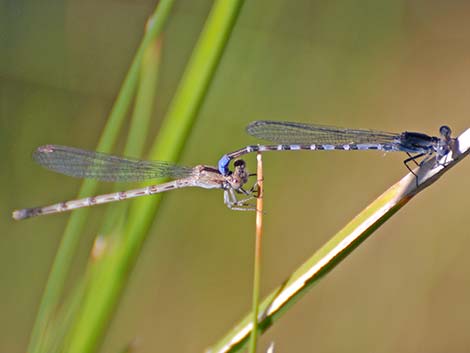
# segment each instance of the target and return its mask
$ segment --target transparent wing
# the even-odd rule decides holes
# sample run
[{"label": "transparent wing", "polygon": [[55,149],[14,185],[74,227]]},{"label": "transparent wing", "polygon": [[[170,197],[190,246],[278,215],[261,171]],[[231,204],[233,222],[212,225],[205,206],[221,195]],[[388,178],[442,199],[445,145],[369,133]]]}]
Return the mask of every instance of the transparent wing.
[{"label": "transparent wing", "polygon": [[400,142],[400,134],[372,130],[358,129],[350,129],[312,124],[278,121],[273,121],[262,120],[256,121],[249,124],[246,129],[249,134],[257,138],[281,144],[329,144],[333,145],[350,144],[387,144]]},{"label": "transparent wing", "polygon": [[89,151],[66,146],[54,145],[46,145],[38,148],[33,154],[33,159],[42,166],[53,171],[70,176],[80,178],[90,178],[105,181],[121,182],[128,181],[142,181],[162,177],[179,178],[189,176],[192,172],[192,168],[184,167],[161,161],[147,161],[110,155],[103,153],[93,151]]}]

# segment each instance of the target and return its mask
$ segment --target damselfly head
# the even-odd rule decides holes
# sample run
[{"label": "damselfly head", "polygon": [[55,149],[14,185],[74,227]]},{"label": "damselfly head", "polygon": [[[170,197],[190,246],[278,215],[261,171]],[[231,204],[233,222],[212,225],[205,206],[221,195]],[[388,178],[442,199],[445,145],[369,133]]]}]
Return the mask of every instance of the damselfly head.
[{"label": "damselfly head", "polygon": [[449,126],[444,125],[442,126],[441,126],[439,130],[441,137],[442,137],[447,140],[450,139],[451,134],[451,130]]},{"label": "damselfly head", "polygon": [[245,160],[239,159],[235,161],[234,164],[235,169],[245,169],[246,165],[246,162],[244,161]]},{"label": "damselfly head", "polygon": [[236,189],[236,190],[242,187],[248,180],[249,174],[246,169],[246,164],[244,160],[240,159],[239,159],[234,162],[234,170],[230,175],[228,180],[232,188]]}]

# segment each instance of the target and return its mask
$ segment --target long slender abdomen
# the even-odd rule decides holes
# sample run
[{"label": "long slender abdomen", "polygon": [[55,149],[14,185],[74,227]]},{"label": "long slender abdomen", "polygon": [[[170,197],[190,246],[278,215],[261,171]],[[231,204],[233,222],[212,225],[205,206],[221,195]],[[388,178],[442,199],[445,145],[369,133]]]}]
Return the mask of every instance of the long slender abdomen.
[{"label": "long slender abdomen", "polygon": [[185,179],[182,179],[157,185],[153,185],[142,188],[106,194],[97,196],[62,202],[47,206],[42,207],[28,208],[14,211],[12,216],[15,220],[19,220],[42,215],[64,212],[86,207],[108,203],[129,199],[142,196],[150,195],[178,188],[194,186],[194,181]]}]

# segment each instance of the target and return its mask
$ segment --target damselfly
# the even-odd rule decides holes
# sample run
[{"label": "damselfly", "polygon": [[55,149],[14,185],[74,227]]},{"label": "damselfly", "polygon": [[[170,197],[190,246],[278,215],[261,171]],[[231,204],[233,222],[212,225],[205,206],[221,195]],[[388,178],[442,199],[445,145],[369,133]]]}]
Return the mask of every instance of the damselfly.
[{"label": "damselfly", "polygon": [[[147,161],[117,156],[65,146],[53,145],[47,145],[38,148],[33,154],[33,159],[39,164],[46,168],[69,176],[83,178],[91,178],[104,181],[123,182],[148,180],[157,178],[166,177],[174,179],[173,181],[141,188],[57,203],[49,206],[22,209],[13,211],[13,218],[19,220],[35,216],[62,212],[90,206],[123,200],[141,196],[151,195],[170,190],[187,187],[198,187],[208,189],[222,189],[224,193],[224,202],[229,208],[237,210],[253,210],[253,207],[246,202],[255,197],[253,189],[248,191],[243,188],[251,175],[247,172],[244,160],[237,160],[234,164],[234,171],[223,175],[215,167],[200,165],[190,168],[161,161]],[[240,200],[237,198],[237,194],[244,194],[245,198]]]},{"label": "damselfly", "polygon": [[413,172],[407,163],[423,156],[436,154],[436,161],[452,150],[455,139],[451,137],[451,129],[447,126],[440,126],[440,137],[436,137],[417,132],[409,132],[395,133],[372,130],[342,128],[312,124],[292,122],[260,120],[250,123],[247,128],[248,135],[276,143],[275,145],[250,145],[225,155],[218,161],[218,167],[221,175],[230,175],[229,163],[234,159],[251,152],[305,150],[378,150],[386,152],[398,151],[407,153],[409,157],[404,162],[408,169]]}]

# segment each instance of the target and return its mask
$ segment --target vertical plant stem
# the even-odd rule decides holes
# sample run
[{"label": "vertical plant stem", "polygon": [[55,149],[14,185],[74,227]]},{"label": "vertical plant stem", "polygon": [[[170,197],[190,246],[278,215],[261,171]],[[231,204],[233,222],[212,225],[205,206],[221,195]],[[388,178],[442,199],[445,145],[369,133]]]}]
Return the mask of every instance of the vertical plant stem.
[{"label": "vertical plant stem", "polygon": [[263,176],[262,153],[257,153],[257,178],[258,196],[256,204],[256,229],[254,263],[253,289],[252,306],[252,326],[250,342],[250,353],[255,353],[256,351],[258,335],[258,320],[260,291],[261,271],[262,242],[263,226]]}]

